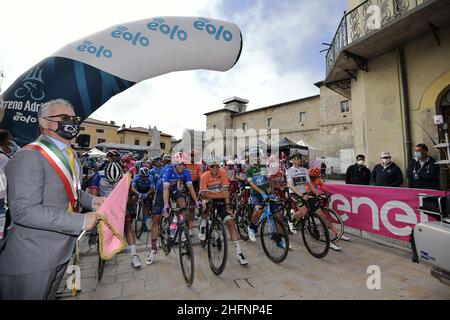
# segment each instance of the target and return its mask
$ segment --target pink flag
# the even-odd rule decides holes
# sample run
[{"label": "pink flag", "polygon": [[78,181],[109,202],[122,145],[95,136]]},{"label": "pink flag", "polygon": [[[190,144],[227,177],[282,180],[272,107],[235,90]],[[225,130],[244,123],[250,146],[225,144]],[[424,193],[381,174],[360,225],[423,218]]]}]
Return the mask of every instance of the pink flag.
[{"label": "pink flag", "polygon": [[125,242],[123,237],[126,208],[128,200],[129,189],[131,182],[131,178],[129,174],[126,174],[112,192],[107,198],[98,211],[98,212],[104,216],[105,220],[100,221],[97,227],[99,235],[100,253],[102,260],[109,260],[122,250],[125,246]]}]

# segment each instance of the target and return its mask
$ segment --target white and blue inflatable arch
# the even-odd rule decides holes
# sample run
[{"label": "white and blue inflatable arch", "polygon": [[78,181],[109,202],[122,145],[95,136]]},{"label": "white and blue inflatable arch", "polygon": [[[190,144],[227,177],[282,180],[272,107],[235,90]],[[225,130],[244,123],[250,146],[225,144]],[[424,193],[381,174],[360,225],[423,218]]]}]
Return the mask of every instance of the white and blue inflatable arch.
[{"label": "white and blue inflatable arch", "polygon": [[34,140],[39,134],[37,114],[41,105],[50,100],[60,98],[70,101],[74,106],[77,114],[84,120],[113,96],[144,80],[174,71],[201,69],[220,71],[226,71],[232,68],[238,60],[242,49],[242,35],[237,25],[224,21],[194,17],[160,17],[120,24],[83,38],[67,45],[49,57],[43,60],[21,75],[4,93],[0,117],[0,128],[8,129],[17,140],[18,144],[22,146]]}]

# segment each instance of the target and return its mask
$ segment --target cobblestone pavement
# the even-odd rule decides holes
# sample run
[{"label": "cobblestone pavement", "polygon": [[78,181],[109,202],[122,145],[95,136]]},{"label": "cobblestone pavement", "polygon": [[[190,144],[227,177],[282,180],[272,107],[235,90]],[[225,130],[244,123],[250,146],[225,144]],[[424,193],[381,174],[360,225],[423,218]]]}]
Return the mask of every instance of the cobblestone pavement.
[{"label": "cobblestone pavement", "polygon": [[[75,298],[68,295],[63,299],[221,299],[387,299],[450,299],[450,287],[441,283],[431,276],[429,265],[412,263],[407,252],[377,244],[360,238],[352,237],[352,242],[340,242],[343,248],[341,252],[330,251],[324,259],[316,259],[308,253],[299,234],[291,237],[293,248],[284,262],[277,264],[270,262],[264,254],[259,237],[255,243],[241,241],[242,250],[249,262],[249,266],[243,267],[238,264],[234,248],[229,241],[228,261],[224,272],[219,276],[214,275],[209,267],[207,253],[199,244],[195,228],[193,237],[195,261],[195,278],[192,287],[186,287],[181,271],[177,251],[166,256],[161,250],[152,266],[146,266],[145,261],[147,250],[147,233],[143,234],[137,245],[137,250],[142,262],[141,270],[134,270],[131,265],[129,251],[125,250],[106,263],[102,281],[97,283],[97,250],[88,248],[86,236],[81,241],[81,290]],[[378,265],[381,271],[381,289],[367,289],[368,276],[367,268],[372,265]],[[61,290],[68,290],[62,287],[66,281],[61,282]]]}]

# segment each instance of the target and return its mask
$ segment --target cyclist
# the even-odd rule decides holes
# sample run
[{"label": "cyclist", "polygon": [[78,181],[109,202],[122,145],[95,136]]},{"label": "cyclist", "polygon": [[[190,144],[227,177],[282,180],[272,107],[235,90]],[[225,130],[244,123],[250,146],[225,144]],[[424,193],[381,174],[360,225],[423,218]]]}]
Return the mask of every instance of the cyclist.
[{"label": "cyclist", "polygon": [[[214,156],[210,156],[207,161],[210,170],[202,174],[200,182],[200,195],[202,199],[208,200],[215,202],[222,200],[226,203],[218,207],[219,215],[223,222],[227,227],[232,241],[236,250],[237,258],[241,265],[247,265],[248,263],[242,253],[239,241],[239,237],[234,219],[234,214],[231,208],[230,201],[229,182],[227,173],[223,168],[219,168],[219,161],[216,160]],[[203,218],[200,224],[199,236],[200,240],[204,241],[206,237],[205,235],[206,223],[208,213],[205,209],[201,217]]]},{"label": "cyclist", "polygon": [[[331,194],[328,190],[325,184],[321,178],[322,175],[321,168],[313,167],[308,170],[308,172],[309,176],[312,183],[316,190],[330,198]],[[349,241],[352,239],[351,238],[344,234],[339,238],[345,241]],[[310,192],[310,190],[309,185],[306,185],[306,192]],[[340,246],[335,245],[338,247]]]},{"label": "cyclist", "polygon": [[171,156],[169,155],[165,155],[164,157],[163,155],[162,163],[163,169],[166,166],[170,166],[171,162]]},{"label": "cyclist", "polygon": [[[200,193],[199,192],[200,182],[200,177],[203,172],[202,165],[198,161],[198,153],[195,149],[191,149],[191,154],[190,161],[185,164],[185,168],[187,168],[191,174],[192,184],[196,194]],[[188,227],[190,236],[192,237],[192,229],[194,221],[195,215],[195,208],[188,208],[188,217],[189,223]]]},{"label": "cyclist", "polygon": [[159,179],[162,169],[163,169],[160,156],[153,159],[153,161],[154,167],[150,170],[150,174],[153,176],[155,183],[157,183]]},{"label": "cyclist", "polygon": [[146,166],[150,169],[148,170],[152,170],[154,165],[154,164],[153,160],[150,159],[145,162]]},{"label": "cyclist", "polygon": [[106,160],[100,165],[99,170],[104,170],[109,163],[115,162],[119,162],[120,160],[120,153],[116,150],[109,150],[106,155]]},{"label": "cyclist", "polygon": [[[269,172],[267,166],[261,164],[262,149],[250,149],[249,154],[251,160],[256,159],[256,164],[251,163],[250,167],[247,169],[246,176],[247,180],[251,187],[250,193],[252,204],[254,209],[248,229],[248,235],[250,240],[254,242],[256,241],[255,235],[258,228],[256,224],[263,212],[264,205],[264,201],[270,198],[269,194],[272,189],[272,185],[268,178]],[[279,209],[277,205],[273,203],[269,203],[271,211],[275,214],[279,215]],[[285,244],[283,239],[277,245],[284,248]]]},{"label": "cyclist", "polygon": [[[190,173],[188,169],[184,168],[184,164],[188,161],[186,153],[179,152],[174,155],[172,161],[173,165],[167,165],[162,172],[156,187],[156,194],[153,206],[152,232],[151,248],[147,256],[146,262],[147,266],[153,263],[157,254],[157,237],[159,233],[159,226],[162,213],[166,215],[170,213],[170,199],[177,202],[178,208],[186,208],[186,204],[184,196],[177,188],[179,181],[184,182],[189,190],[189,191],[197,206],[201,205],[194,190]],[[180,221],[184,219],[184,215],[180,213]]]},{"label": "cyclist", "polygon": [[[309,177],[308,172],[302,165],[302,158],[300,153],[294,153],[290,158],[293,166],[286,170],[287,181],[291,200],[291,205],[294,212],[293,218],[297,220],[308,214],[308,210],[314,212],[321,217],[328,228],[332,230],[336,235],[339,231],[336,226],[330,223],[320,208],[318,207],[317,202],[313,196],[308,195],[306,188],[308,184],[311,193],[314,195],[318,194]],[[331,242],[330,247],[335,250],[340,250],[340,247]],[[319,173],[320,175],[320,168]]]},{"label": "cyclist", "polygon": [[235,165],[235,161],[231,160],[229,160],[227,161],[227,165],[225,168],[230,184],[230,195],[238,191],[238,182],[237,178],[238,172]]},{"label": "cyclist", "polygon": [[122,160],[123,165],[126,171],[128,171],[133,167],[135,166],[135,161],[132,159],[127,155],[123,156],[121,160]]},{"label": "cyclist", "polygon": [[[105,197],[109,196],[115,187],[120,181],[123,175],[123,170],[121,166],[118,162],[112,162],[106,166],[105,170],[100,172],[95,178],[93,182],[90,190],[92,195]],[[126,214],[125,221],[125,233],[130,250],[131,259],[131,263],[134,268],[139,269],[141,266],[140,258],[137,254],[136,249],[134,236],[132,233],[130,219],[131,221],[129,214]],[[90,243],[92,240],[90,237]]]},{"label": "cyclist", "polygon": [[145,164],[141,161],[137,161],[134,166],[135,167],[130,168],[127,172],[131,174],[133,178],[139,173],[140,167],[141,169],[144,165]]}]

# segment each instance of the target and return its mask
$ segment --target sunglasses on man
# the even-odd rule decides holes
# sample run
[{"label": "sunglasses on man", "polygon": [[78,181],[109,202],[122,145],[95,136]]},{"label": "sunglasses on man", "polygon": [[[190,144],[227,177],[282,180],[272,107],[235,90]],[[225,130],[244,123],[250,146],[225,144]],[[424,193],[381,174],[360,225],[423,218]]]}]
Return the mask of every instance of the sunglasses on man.
[{"label": "sunglasses on man", "polygon": [[60,117],[62,121],[68,121],[73,120],[71,121],[79,122],[81,121],[81,117],[75,115],[73,116],[65,114],[59,114],[57,115],[45,117],[45,119],[52,118]]}]

